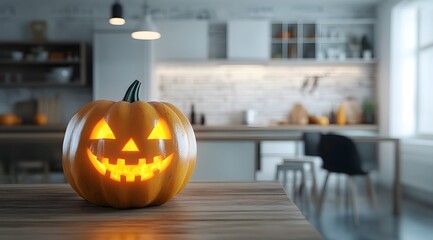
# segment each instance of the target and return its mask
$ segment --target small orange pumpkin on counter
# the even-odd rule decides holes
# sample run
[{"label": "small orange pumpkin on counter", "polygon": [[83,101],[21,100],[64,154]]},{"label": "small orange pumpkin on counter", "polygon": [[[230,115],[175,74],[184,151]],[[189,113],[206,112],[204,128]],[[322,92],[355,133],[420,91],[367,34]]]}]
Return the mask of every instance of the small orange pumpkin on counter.
[{"label": "small orange pumpkin on counter", "polygon": [[123,101],[117,102],[105,100],[97,100],[82,107],[70,121],[67,127],[63,144],[63,152],[62,163],[65,176],[72,188],[83,198],[94,204],[119,208],[143,207],[163,204],[180,192],[187,184],[194,170],[196,159],[196,139],[191,125],[182,112],[170,103],[139,101],[138,96],[140,82],[136,80],[128,89]]},{"label": "small orange pumpkin on counter", "polygon": [[48,123],[48,116],[46,114],[42,113],[36,113],[33,118],[34,125],[35,124],[40,126],[47,125]]},{"label": "small orange pumpkin on counter", "polygon": [[0,115],[0,125],[10,126],[19,125],[20,125],[22,121],[16,114],[12,113],[5,113]]}]

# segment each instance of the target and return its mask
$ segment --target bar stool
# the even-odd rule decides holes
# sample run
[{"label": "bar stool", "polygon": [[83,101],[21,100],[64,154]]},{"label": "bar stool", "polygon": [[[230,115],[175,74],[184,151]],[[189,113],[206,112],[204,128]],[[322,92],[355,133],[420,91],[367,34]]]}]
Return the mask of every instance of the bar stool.
[{"label": "bar stool", "polygon": [[16,159],[14,164],[9,165],[11,166],[10,173],[11,171],[11,177],[13,177],[13,182],[18,183],[26,183],[29,176],[35,173],[43,174],[42,175],[41,182],[46,184],[49,180],[49,161],[44,159]]},{"label": "bar stool", "polygon": [[[280,171],[281,172],[283,172],[283,186],[286,187],[287,185],[287,172],[291,171],[293,174],[293,182],[292,192],[294,200],[298,195],[297,186],[297,173],[299,172],[301,175],[301,181],[299,189],[299,193],[301,194],[306,189],[304,189],[306,185],[306,173],[303,162],[288,162],[277,166],[276,175],[274,179],[279,180]],[[308,194],[308,191],[305,193]]]},{"label": "bar stool", "polygon": [[[299,191],[301,194],[304,190],[308,195],[308,191],[306,189],[306,177],[308,174],[306,170],[306,166],[310,167],[309,168],[312,181],[311,194],[311,199],[314,205],[317,204],[317,189],[314,159],[318,154],[318,146],[320,142],[321,133],[317,132],[306,132],[302,134],[302,140],[304,144],[304,156],[297,156],[289,158],[284,158],[282,164],[277,165],[275,180],[279,180],[279,171],[294,171],[293,189],[294,193],[293,196],[296,197],[296,176],[297,172],[301,172],[301,181]],[[287,177],[285,172],[283,180],[284,186],[286,186]]]},{"label": "bar stool", "polygon": [[[9,147],[9,166],[10,182],[15,183],[24,183],[28,182],[29,177],[41,176],[40,180],[37,178],[38,182],[45,183],[49,181],[50,171],[50,150],[49,145],[42,143],[34,143],[31,148],[26,142],[21,144],[16,144]],[[29,149],[25,151],[21,149]]]}]

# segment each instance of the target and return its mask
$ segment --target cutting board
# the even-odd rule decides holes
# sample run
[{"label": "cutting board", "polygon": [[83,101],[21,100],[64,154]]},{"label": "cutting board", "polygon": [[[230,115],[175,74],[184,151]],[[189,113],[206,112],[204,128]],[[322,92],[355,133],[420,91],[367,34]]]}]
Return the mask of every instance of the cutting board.
[{"label": "cutting board", "polygon": [[37,110],[38,112],[46,114],[49,120],[49,124],[57,124],[61,122],[60,98],[57,96],[53,98],[41,98],[37,99]]}]

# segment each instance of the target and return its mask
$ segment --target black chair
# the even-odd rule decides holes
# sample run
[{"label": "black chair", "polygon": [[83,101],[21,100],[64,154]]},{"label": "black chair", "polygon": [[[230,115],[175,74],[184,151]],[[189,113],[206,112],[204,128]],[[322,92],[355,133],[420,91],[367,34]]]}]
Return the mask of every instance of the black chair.
[{"label": "black chair", "polygon": [[313,203],[316,204],[317,202],[317,192],[316,177],[314,167],[314,158],[319,156],[318,148],[320,140],[322,134],[318,132],[304,132],[302,135],[302,140],[304,147],[304,155],[291,157],[292,158],[284,158],[282,164],[277,165],[275,177],[276,180],[279,180],[279,174],[282,170],[284,173],[283,183],[285,187],[287,182],[286,171],[294,171],[293,186],[293,195],[294,199],[297,196],[296,191],[296,173],[299,172],[301,173],[301,180],[300,193],[305,187],[306,183],[305,176],[306,174],[305,169],[305,165],[308,164],[310,165],[310,171],[312,180],[311,195]]},{"label": "black chair", "polygon": [[[356,193],[355,176],[363,176],[366,181],[367,192],[369,196],[370,203],[373,204],[373,193],[371,185],[371,181],[367,172],[363,170],[359,154],[355,144],[350,138],[341,135],[331,134],[322,135],[319,147],[319,154],[323,161],[322,168],[328,171],[321,192],[317,210],[318,215],[320,216],[325,195],[328,180],[331,173],[344,174],[348,177],[350,184],[348,183],[350,194],[350,199],[353,215],[353,220],[356,225],[358,221],[356,207]],[[346,206],[348,203],[348,199],[346,199]]]}]

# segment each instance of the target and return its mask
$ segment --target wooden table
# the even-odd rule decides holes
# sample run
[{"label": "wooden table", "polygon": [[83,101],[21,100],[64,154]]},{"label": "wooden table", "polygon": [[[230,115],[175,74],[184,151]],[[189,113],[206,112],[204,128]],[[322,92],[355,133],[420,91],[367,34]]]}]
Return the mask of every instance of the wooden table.
[{"label": "wooden table", "polygon": [[112,208],[95,206],[83,200],[67,185],[0,185],[0,239],[122,239],[321,239],[319,235],[301,214],[297,207],[289,200],[281,185],[276,182],[191,182],[182,193],[164,205],[156,207],[125,210],[117,210]]}]

